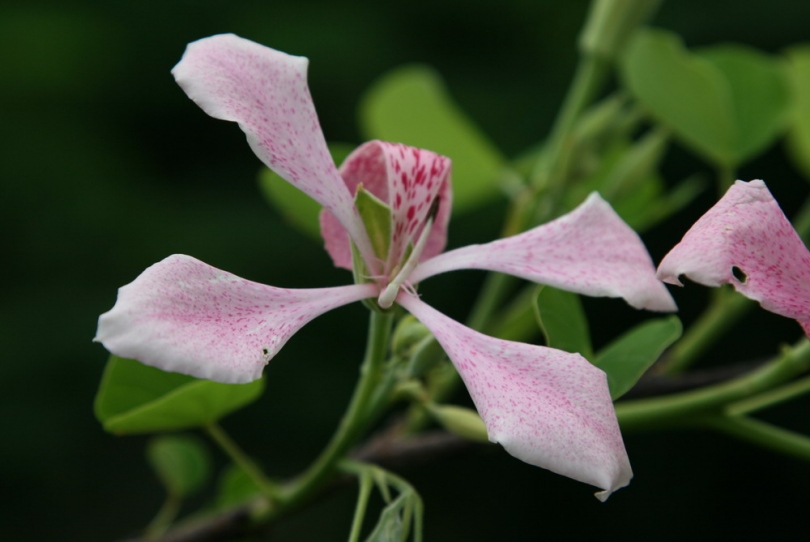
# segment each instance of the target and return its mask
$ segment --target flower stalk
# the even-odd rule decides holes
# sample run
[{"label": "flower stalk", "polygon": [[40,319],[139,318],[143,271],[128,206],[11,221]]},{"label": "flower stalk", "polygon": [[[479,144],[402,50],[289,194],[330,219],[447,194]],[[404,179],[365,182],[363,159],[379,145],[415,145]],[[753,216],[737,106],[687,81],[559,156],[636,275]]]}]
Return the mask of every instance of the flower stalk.
[{"label": "flower stalk", "polygon": [[374,397],[374,393],[380,383],[387,352],[393,318],[393,314],[370,311],[370,318],[366,351],[360,370],[360,376],[348,408],[331,440],[321,454],[303,474],[280,491],[275,501],[277,505],[271,512],[273,516],[282,515],[304,503],[321,489],[337,472],[337,465],[365,432],[375,417],[369,414],[369,407]]}]

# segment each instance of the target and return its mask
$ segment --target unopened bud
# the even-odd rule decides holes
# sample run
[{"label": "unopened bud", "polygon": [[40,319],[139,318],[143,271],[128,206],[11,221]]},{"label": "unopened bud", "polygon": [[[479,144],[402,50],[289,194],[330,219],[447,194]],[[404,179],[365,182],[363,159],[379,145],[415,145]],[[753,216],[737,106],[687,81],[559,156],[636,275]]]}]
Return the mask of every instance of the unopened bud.
[{"label": "unopened bud", "polygon": [[425,405],[428,411],[437,422],[450,432],[466,439],[484,442],[489,442],[488,434],[484,422],[476,412],[470,409],[452,405],[438,405],[430,403]]}]

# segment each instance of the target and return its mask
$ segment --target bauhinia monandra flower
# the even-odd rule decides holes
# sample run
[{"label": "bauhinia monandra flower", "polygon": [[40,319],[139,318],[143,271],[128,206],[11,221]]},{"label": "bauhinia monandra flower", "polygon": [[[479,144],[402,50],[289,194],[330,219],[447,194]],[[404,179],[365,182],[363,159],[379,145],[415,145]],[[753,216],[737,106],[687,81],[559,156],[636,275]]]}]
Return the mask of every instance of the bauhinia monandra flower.
[{"label": "bauhinia monandra flower", "polygon": [[369,298],[383,310],[397,304],[413,314],[434,334],[463,379],[492,439],[521,460],[602,488],[600,499],[628,483],[632,474],[603,372],[579,355],[485,336],[452,320],[424,303],[415,292],[415,285],[435,275],[459,269],[479,269],[501,272],[587,295],[623,297],[635,308],[674,310],[674,303],[663,285],[655,277],[654,267],[641,240],[596,193],[564,217],[516,236],[444,252],[451,206],[450,159],[429,151],[375,140],[358,147],[338,169],[330,157],[306,83],[307,58],[290,56],[232,35],[218,35],[191,43],[173,73],[181,88],[210,116],[239,123],[257,157],[278,174],[322,205],[321,227],[326,247],[336,266],[354,270],[357,284],[340,287],[298,290],[277,288],[247,281],[185,255],[173,255],[152,266],[120,290],[115,307],[100,317],[96,339],[114,354],[167,370],[228,383],[244,383],[261,377],[263,368],[295,332],[318,315],[345,304]]},{"label": "bauhinia monandra flower", "polygon": [[754,180],[749,182],[736,181],[719,201],[693,225],[680,242],[668,253],[659,266],[658,275],[665,282],[681,285],[679,277],[683,275],[700,284],[713,287],[729,284],[748,298],[758,301],[764,309],[796,320],[810,337],[810,253],[762,180]]}]

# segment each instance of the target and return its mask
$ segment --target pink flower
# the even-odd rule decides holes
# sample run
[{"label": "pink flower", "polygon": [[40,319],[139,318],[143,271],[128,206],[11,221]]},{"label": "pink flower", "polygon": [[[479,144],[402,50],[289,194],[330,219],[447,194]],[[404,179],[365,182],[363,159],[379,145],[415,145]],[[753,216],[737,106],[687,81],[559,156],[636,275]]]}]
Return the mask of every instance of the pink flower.
[{"label": "pink flower", "polygon": [[660,279],[671,284],[682,285],[678,278],[683,275],[703,285],[714,287],[730,283],[743,295],[758,302],[766,310],[798,320],[806,334],[810,335],[810,254],[762,180],[755,180],[750,182],[736,181],[716,205],[699,219],[662,261],[656,273]]},{"label": "pink flower", "polygon": [[[263,368],[297,330],[320,314],[347,303],[374,297],[383,309],[397,303],[418,318],[433,333],[459,371],[493,440],[522,460],[604,489],[600,499],[628,483],[632,475],[603,372],[578,355],[484,336],[444,316],[420,300],[411,286],[438,273],[471,268],[498,271],[588,295],[623,297],[634,307],[674,311],[675,305],[662,283],[655,278],[653,265],[640,239],[597,194],[592,194],[579,208],[555,221],[513,237],[443,253],[451,204],[450,161],[445,157],[403,145],[373,141],[359,147],[337,170],[329,154],[306,83],[307,59],[285,54],[232,35],[218,35],[191,43],[173,73],[183,90],[210,116],[239,123],[256,155],[270,168],[325,207],[320,220],[327,250],[337,266],[352,269],[352,244],[357,250],[359,284],[341,287],[303,290],[281,289],[250,282],[183,255],[174,255],[146,269],[134,282],[120,289],[116,306],[100,317],[96,340],[113,353],[164,369],[235,384],[260,378]],[[390,224],[369,232],[354,202],[360,186],[390,209]]]}]

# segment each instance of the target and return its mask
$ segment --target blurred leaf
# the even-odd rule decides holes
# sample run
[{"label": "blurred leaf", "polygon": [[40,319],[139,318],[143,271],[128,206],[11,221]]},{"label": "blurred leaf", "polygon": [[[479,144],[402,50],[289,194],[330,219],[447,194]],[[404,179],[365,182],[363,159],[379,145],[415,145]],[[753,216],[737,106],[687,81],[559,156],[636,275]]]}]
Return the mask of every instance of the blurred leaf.
[{"label": "blurred leaf", "polygon": [[603,182],[599,190],[603,197],[609,200],[636,192],[657,171],[657,167],[667,148],[669,136],[666,130],[654,129],[646,133],[623,153]]},{"label": "blurred leaf", "polygon": [[592,359],[593,355],[587,321],[579,295],[547,286],[541,286],[536,298],[536,313],[537,321],[546,339],[547,346],[573,353],[579,353],[588,359]]},{"label": "blurred leaf", "polygon": [[706,183],[704,179],[698,176],[691,176],[683,180],[663,195],[664,181],[656,175],[645,183],[639,186],[637,193],[627,196],[616,208],[617,213],[637,232],[641,232],[661,222],[670,216],[676,213],[695,199],[706,187]]},{"label": "blurred leaf", "polygon": [[246,472],[234,464],[230,464],[224,471],[220,478],[218,491],[214,504],[214,509],[222,509],[237,505],[245,502],[256,496],[261,494],[261,489]]},{"label": "blurred leaf", "polygon": [[711,63],[688,52],[676,34],[658,30],[644,30],[637,33],[630,43],[623,57],[622,70],[625,85],[648,109],[655,118],[695,150],[715,163],[730,166],[734,161],[735,147],[735,126],[730,92],[721,72]]},{"label": "blurred leaf", "polygon": [[438,74],[427,66],[413,65],[397,69],[380,79],[366,93],[360,106],[360,119],[363,132],[366,138],[398,142],[436,152],[452,159],[454,212],[462,212],[474,208],[489,201],[498,191],[498,181],[506,162],[500,153],[458,108],[452,100]]},{"label": "blurred leaf", "polygon": [[366,542],[405,542],[407,535],[406,523],[403,520],[403,515],[408,513],[407,508],[412,506],[410,494],[404,491],[392,502],[385,507],[381,513],[377,524],[372,532],[366,540]]},{"label": "blurred leaf", "polygon": [[787,52],[789,80],[792,92],[793,109],[790,116],[791,123],[789,127],[788,146],[792,160],[803,172],[806,179],[810,181],[810,44],[806,44],[791,49]]},{"label": "blurred leaf", "polygon": [[[262,193],[266,199],[289,223],[300,231],[316,239],[321,239],[319,216],[322,207],[309,196],[283,179],[273,171],[265,167],[259,171],[259,185]],[[352,145],[336,143],[329,143],[329,149],[335,164],[340,165],[343,161],[354,149]]]},{"label": "blurred leaf", "polygon": [[699,50],[698,55],[715,66],[724,76],[731,94],[735,131],[734,160],[738,165],[757,154],[770,144],[782,131],[785,127],[789,102],[789,95],[787,83],[782,66],[769,56],[754,49],[737,45],[723,45]]},{"label": "blurred leaf", "polygon": [[636,36],[623,59],[623,72],[625,84],[648,109],[655,118],[696,151],[714,163],[732,169],[759,153],[784,130],[789,99],[788,87],[780,64],[769,56],[750,48],[737,45],[725,45],[704,49],[693,54],[686,50],[677,35],[659,30],[645,30]]},{"label": "blurred leaf", "polygon": [[665,349],[681,337],[682,326],[680,321],[675,315],[642,323],[615,340],[598,353],[595,360],[595,365],[607,373],[611,397],[615,400],[629,391],[653,363],[658,359]]},{"label": "blurred leaf", "polygon": [[153,438],[147,445],[147,457],[161,482],[166,488],[168,493],[181,497],[186,497],[198,491],[209,478],[211,469],[210,459],[207,450],[199,440],[189,436],[177,436],[173,435]]},{"label": "blurred leaf", "polygon": [[202,426],[211,423],[257,399],[263,391],[263,379],[247,384],[225,384],[162,371],[133,360],[110,356],[95,402],[95,414],[106,430],[116,434],[131,434],[183,429]]}]

